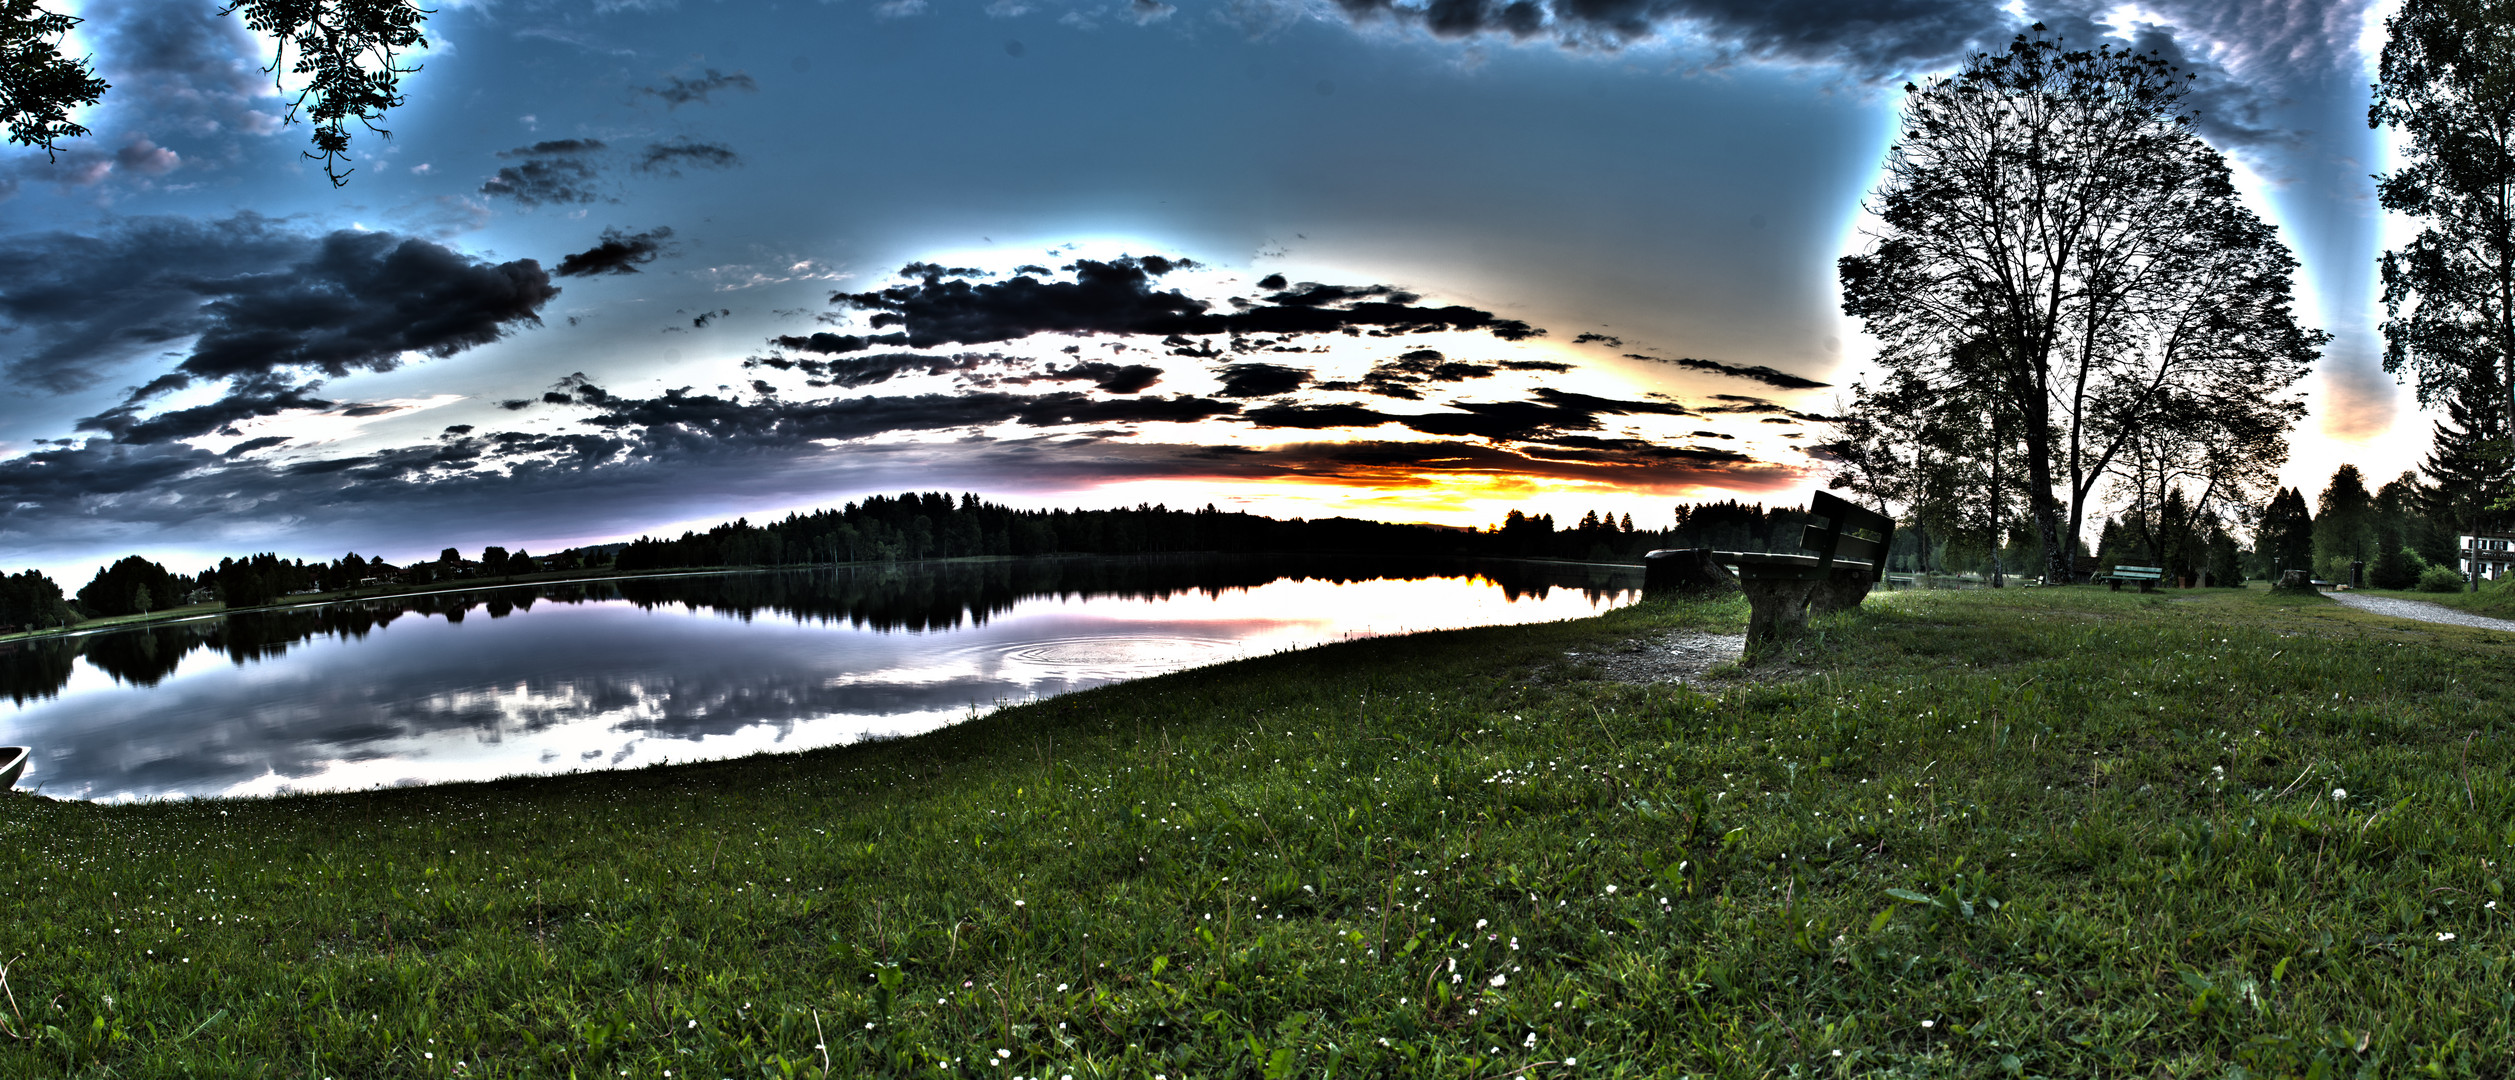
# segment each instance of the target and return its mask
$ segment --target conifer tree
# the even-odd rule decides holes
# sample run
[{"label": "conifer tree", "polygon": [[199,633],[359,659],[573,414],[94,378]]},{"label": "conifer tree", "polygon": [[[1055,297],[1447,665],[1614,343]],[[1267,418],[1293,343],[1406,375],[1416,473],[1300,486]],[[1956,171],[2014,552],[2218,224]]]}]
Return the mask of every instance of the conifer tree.
[{"label": "conifer tree", "polygon": [[2509,459],[2515,444],[2511,439],[2501,390],[2487,365],[2474,365],[2447,401],[2447,415],[2434,426],[2431,452],[2421,466],[2429,480],[2420,494],[2425,514],[2462,532],[2502,531],[2515,516],[2515,509],[2505,505],[2515,494],[2515,462]]},{"label": "conifer tree", "polygon": [[2292,569],[2311,570],[2313,555],[2312,519],[2302,495],[2296,489],[2283,487],[2276,493],[2265,511],[2259,528],[2258,547],[2269,562],[2274,582],[2283,571]]}]

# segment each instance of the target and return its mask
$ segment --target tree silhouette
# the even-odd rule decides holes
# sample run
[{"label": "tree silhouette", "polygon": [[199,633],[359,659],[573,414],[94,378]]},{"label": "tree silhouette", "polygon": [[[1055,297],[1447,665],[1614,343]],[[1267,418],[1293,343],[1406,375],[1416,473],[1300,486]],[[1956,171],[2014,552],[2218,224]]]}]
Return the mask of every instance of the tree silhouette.
[{"label": "tree silhouette", "polygon": [[[1924,395],[1970,386],[2005,403],[1978,418],[2012,420],[2021,451],[2028,514],[2041,539],[2046,577],[2065,581],[2091,498],[2125,453],[2155,430],[2215,417],[2232,429],[2275,431],[2284,458],[2284,434],[2304,408],[2286,391],[2310,369],[2328,335],[2298,326],[2290,309],[2293,258],[2271,228],[2240,203],[2222,155],[2195,136],[2185,103],[2190,77],[2153,55],[2065,49],[2039,26],[2000,54],[1979,54],[1956,76],[1908,87],[1902,129],[1869,207],[1880,221],[1867,251],[1839,261],[1845,308],[1884,344],[1878,360],[1890,381],[1909,375],[1908,386],[1865,399],[1873,408],[1916,386]],[[1869,428],[1898,426],[1894,419],[1868,416]]]},{"label": "tree silhouette", "polygon": [[[388,110],[404,103],[399,80],[420,69],[400,62],[407,50],[425,46],[424,19],[433,12],[407,0],[234,0],[219,10],[222,15],[240,15],[249,28],[277,40],[272,62],[264,68],[282,86],[281,69],[307,79],[286,110],[284,122],[296,123],[302,110],[313,125],[311,159],[320,159],[333,186],[344,186],[350,171],[338,167],[348,156],[351,121],[389,139],[391,133],[379,124]],[[11,142],[41,147],[52,155],[59,139],[87,135],[89,130],[68,120],[69,110],[100,101],[109,84],[96,77],[89,61],[61,57],[58,42],[83,20],[46,11],[30,0],[0,0],[0,118]]]},{"label": "tree silhouette", "polygon": [[[2405,246],[2382,256],[2386,371],[2411,373],[2422,405],[2453,399],[2465,410],[2457,423],[2504,432],[2515,417],[2515,9],[2501,0],[2406,0],[2390,19],[2368,123],[2401,131],[2403,168],[2378,180],[2379,203],[2386,210],[2424,220],[2424,229]],[[2481,383],[2495,391],[2487,399],[2466,393]],[[2467,443],[2456,452],[2470,455],[2476,446]]]}]

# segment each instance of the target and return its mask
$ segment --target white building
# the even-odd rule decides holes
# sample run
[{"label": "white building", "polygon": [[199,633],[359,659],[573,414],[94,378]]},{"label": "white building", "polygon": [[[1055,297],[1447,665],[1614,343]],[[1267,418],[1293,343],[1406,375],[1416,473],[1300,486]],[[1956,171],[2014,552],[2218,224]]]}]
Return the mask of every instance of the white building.
[{"label": "white building", "polygon": [[2515,533],[2483,533],[2458,535],[2459,566],[2468,581],[2474,575],[2487,580],[2497,580],[2515,572]]}]

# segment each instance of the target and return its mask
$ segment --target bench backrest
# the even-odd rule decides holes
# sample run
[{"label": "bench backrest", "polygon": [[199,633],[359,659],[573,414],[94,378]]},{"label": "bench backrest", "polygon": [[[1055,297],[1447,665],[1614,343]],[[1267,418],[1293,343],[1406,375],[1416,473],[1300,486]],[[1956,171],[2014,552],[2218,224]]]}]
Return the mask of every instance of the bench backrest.
[{"label": "bench backrest", "polygon": [[1822,520],[1803,529],[1802,546],[1820,554],[1820,572],[1829,572],[1837,558],[1867,561],[1872,567],[1872,582],[1882,579],[1886,556],[1892,541],[1894,522],[1891,517],[1857,505],[1824,491],[1812,493],[1809,514]]},{"label": "bench backrest", "polygon": [[2163,568],[2117,565],[2112,572],[2113,576],[2125,578],[2146,579],[2161,579],[2164,573]]}]

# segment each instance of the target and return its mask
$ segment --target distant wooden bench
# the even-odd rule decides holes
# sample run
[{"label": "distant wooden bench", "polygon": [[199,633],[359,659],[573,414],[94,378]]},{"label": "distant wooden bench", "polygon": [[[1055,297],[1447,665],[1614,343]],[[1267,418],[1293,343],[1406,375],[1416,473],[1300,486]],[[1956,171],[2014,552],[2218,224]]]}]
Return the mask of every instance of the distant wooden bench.
[{"label": "distant wooden bench", "polygon": [[1820,520],[1804,528],[1800,547],[1814,554],[1721,551],[1711,553],[1711,560],[1734,568],[1750,604],[1749,640],[1771,640],[1803,630],[1808,616],[1857,607],[1883,573],[1884,557],[1892,542],[1894,519],[1819,490],[1812,495],[1808,514]]},{"label": "distant wooden bench", "polygon": [[2108,582],[2112,591],[2119,591],[2124,582],[2138,583],[2141,592],[2154,592],[2156,583],[2164,577],[2163,567],[2122,566],[2117,565],[2110,574],[2100,575],[2095,579]]}]

